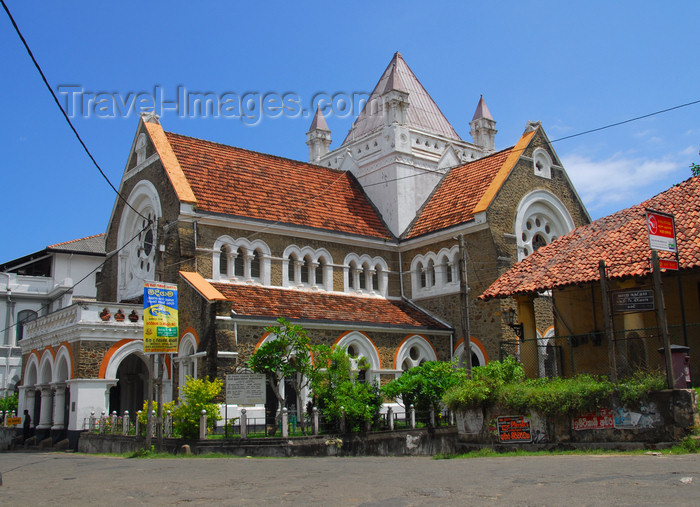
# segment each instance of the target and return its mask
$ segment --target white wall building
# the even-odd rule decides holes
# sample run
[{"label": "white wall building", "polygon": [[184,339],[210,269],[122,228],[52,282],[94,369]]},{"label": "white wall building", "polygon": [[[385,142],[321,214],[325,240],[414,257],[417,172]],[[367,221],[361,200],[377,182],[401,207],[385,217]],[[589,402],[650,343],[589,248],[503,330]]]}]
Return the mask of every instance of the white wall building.
[{"label": "white wall building", "polygon": [[73,300],[94,300],[96,295],[96,276],[105,257],[104,233],[80,239],[48,246],[44,249],[0,265],[0,397],[14,391],[21,378],[21,351],[19,343],[24,337],[25,324],[45,315],[72,304]]}]

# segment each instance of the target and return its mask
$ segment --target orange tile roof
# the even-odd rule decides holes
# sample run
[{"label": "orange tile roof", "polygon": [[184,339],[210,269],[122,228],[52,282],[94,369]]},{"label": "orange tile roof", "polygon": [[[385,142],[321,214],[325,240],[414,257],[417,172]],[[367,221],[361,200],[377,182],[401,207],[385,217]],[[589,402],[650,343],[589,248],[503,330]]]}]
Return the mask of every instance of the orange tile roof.
[{"label": "orange tile roof", "polygon": [[224,296],[232,305],[232,310],[240,317],[284,318],[296,320],[373,325],[406,328],[419,328],[446,331],[450,328],[405,302],[376,297],[360,296],[319,291],[315,292],[237,284],[220,283],[210,282],[211,287]]},{"label": "orange tile roof", "polygon": [[[646,208],[674,215],[681,269],[700,268],[700,177],[693,177],[640,204],[620,211],[581,227],[540,249],[515,265],[497,280],[482,294],[482,298],[502,297],[520,293],[530,293],[575,284],[599,281],[598,264],[601,259],[606,262],[608,278],[644,277],[650,274],[650,260],[651,256],[646,225]],[[673,253],[659,252],[659,258],[673,258]]]},{"label": "orange tile roof", "polygon": [[420,211],[418,217],[405,235],[405,238],[411,238],[463,223],[473,219],[475,206],[479,203],[506,162],[514,147],[512,147],[486,157],[452,169],[446,175]]},{"label": "orange tile roof", "polygon": [[187,180],[196,198],[197,210],[328,230],[378,238],[393,238],[392,233],[387,228],[354,177],[349,173],[193,138],[166,132],[167,138]]}]

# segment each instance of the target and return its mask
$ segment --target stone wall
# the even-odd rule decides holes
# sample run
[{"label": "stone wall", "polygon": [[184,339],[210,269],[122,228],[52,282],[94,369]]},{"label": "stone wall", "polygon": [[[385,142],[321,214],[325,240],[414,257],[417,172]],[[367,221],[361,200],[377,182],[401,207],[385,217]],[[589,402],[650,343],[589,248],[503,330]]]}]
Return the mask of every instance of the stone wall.
[{"label": "stone wall", "polygon": [[614,402],[599,409],[596,413],[552,417],[543,415],[533,411],[527,414],[513,414],[513,410],[498,405],[457,414],[464,423],[458,423],[461,442],[476,444],[508,444],[507,432],[499,432],[499,417],[522,418],[522,424],[527,425],[527,432],[523,426],[522,434],[528,433],[530,437],[528,441],[508,443],[513,446],[519,443],[552,444],[562,445],[571,444],[584,444],[609,443],[625,443],[634,442],[653,443],[678,441],[692,433],[700,424],[697,401],[697,394],[693,389],[683,390],[668,390],[651,393],[649,400],[641,402],[635,407],[625,407]]}]

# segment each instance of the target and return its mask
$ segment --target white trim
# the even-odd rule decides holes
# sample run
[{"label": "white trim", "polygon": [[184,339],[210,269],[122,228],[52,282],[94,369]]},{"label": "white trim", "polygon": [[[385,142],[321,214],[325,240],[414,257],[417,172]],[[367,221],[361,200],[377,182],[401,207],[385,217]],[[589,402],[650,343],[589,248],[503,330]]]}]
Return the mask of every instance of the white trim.
[{"label": "white trim", "polygon": [[[523,197],[518,205],[514,227],[517,245],[518,260],[522,260],[533,251],[532,240],[538,233],[548,243],[574,229],[574,222],[569,212],[562,202],[552,193],[543,189],[537,189],[530,192]],[[534,222],[536,220],[541,221],[539,226],[532,225],[532,229],[528,229],[526,225],[528,221]]]},{"label": "white trim", "polygon": [[[427,340],[421,336],[417,335],[414,335],[405,340],[397,352],[396,359],[396,364],[397,368],[403,370],[402,366],[404,362],[408,362],[410,368],[418,366],[425,361],[436,361],[437,357],[433,348]],[[416,358],[411,358],[410,353],[412,349],[417,351],[418,353]]]}]

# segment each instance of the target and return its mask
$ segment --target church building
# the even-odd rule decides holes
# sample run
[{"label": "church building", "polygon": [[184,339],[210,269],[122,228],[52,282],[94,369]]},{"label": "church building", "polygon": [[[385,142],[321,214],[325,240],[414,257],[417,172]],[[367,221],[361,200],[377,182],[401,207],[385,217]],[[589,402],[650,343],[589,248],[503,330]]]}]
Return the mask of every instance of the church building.
[{"label": "church building", "polygon": [[[139,122],[119,189],[125,200],[115,200],[106,234],[107,258],[98,287],[98,304],[71,310],[72,316],[49,316],[28,324],[22,346],[25,363],[48,376],[55,356],[65,358],[70,392],[70,430],[78,431],[90,412],[136,410],[146,395],[147,360],[141,343],[143,283],[156,280],[179,285],[180,351],[165,363],[166,400],[175,396],[186,375],[217,377],[245,369],[248,357],[270,336],[264,331],[281,316],[306,328],[312,342],[345,347],[371,364],[370,377],[382,384],[424,361],[464,359],[464,330],[461,323],[459,235],[466,243],[470,358],[475,366],[499,358],[499,343],[515,337],[501,317],[508,303],[501,300],[481,301],[477,297],[514,263],[577,226],[591,220],[539,122],[528,122],[521,137],[511,147],[495,150],[496,124],[483,97],[478,98],[470,126],[471,142],[462,139],[400,55],[396,52],[343,142],[331,151],[332,133],[319,109],[306,135],[310,162],[295,161],[165,131],[157,117],[144,115]],[[43,385],[25,369],[22,400]],[[65,339],[51,339],[59,322]],[[51,409],[45,398],[42,390],[41,412]],[[551,311],[542,303],[538,310],[551,319]]]}]

